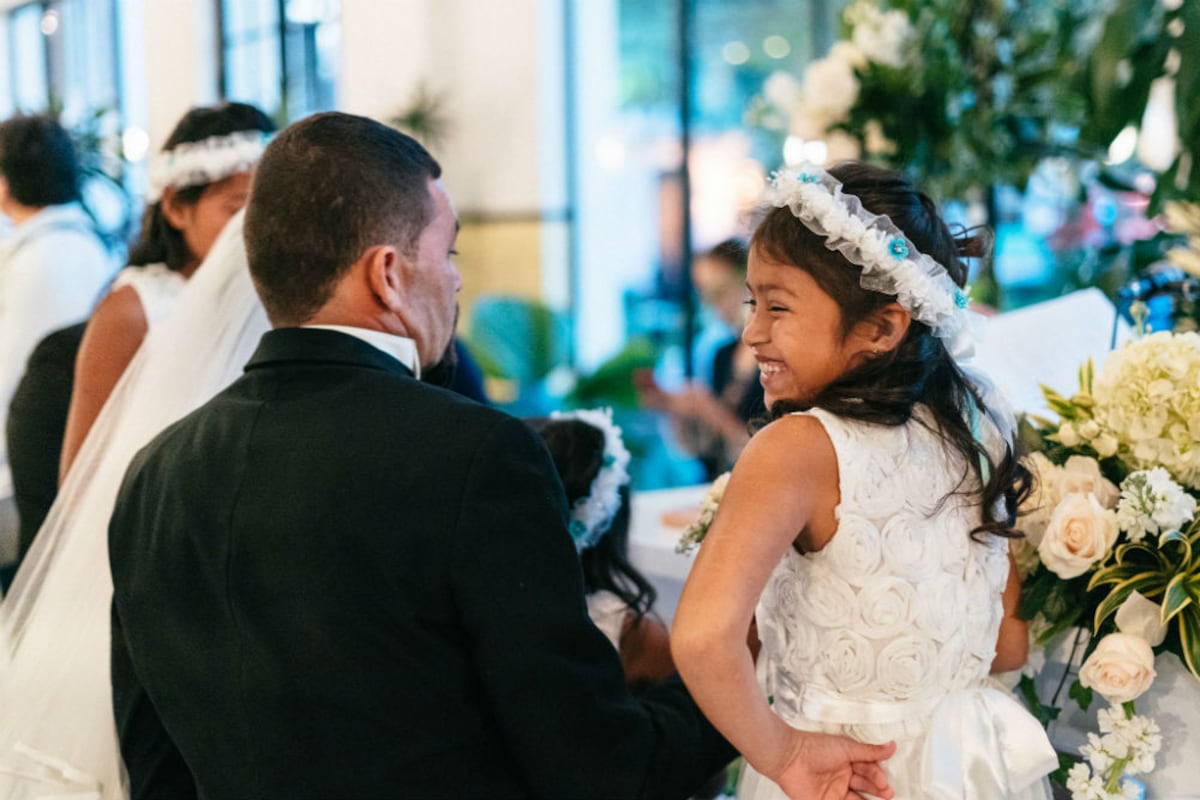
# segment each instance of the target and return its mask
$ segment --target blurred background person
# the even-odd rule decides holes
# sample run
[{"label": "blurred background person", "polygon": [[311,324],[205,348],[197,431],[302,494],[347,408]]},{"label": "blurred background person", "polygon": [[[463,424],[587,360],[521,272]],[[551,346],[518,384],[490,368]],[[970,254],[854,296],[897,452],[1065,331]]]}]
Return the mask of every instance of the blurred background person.
[{"label": "blurred background person", "polygon": [[196,271],[224,226],[243,207],[248,196],[253,169],[275,125],[265,113],[253,105],[233,102],[191,109],[179,121],[149,171],[150,186],[140,234],[130,252],[129,266],[118,274],[112,290],[98,305],[80,342],[62,450],[60,477],[68,470],[101,408],[151,327],[171,314],[183,283]]},{"label": "blurred background person", "polygon": [[[118,274],[111,290],[89,320],[58,330],[41,340],[18,372],[5,427],[19,527],[18,557],[5,577],[10,579],[42,525],[57,494],[65,440],[71,442],[65,464],[73,460],[95,418],[149,330],[172,313],[178,292],[207,254],[218,233],[245,202],[252,169],[274,124],[260,109],[240,102],[191,109],[177,124],[152,168],[150,191],[140,233],[130,253],[129,266]],[[75,418],[68,435],[68,410],[74,406]]]},{"label": "blurred background person", "polygon": [[693,260],[691,277],[702,306],[711,312],[727,330],[726,340],[712,355],[709,383],[694,379],[676,392],[660,387],[650,372],[639,372],[634,376],[643,406],[666,412],[672,420],[680,445],[700,460],[710,480],[729,469],[749,438],[748,421],[766,413],[755,355],[741,340],[744,312],[745,282],[748,254],[745,242],[732,237]]},{"label": "blurred background person", "polygon": [[[0,209],[13,227],[0,241],[0,424],[6,421],[10,399],[37,342],[52,330],[85,319],[112,276],[114,261],[96,230],[95,222],[81,204],[81,170],[75,147],[68,132],[48,115],[15,116],[0,124]],[[0,566],[0,583],[7,574],[16,550],[16,524],[6,448],[0,442]]]}]

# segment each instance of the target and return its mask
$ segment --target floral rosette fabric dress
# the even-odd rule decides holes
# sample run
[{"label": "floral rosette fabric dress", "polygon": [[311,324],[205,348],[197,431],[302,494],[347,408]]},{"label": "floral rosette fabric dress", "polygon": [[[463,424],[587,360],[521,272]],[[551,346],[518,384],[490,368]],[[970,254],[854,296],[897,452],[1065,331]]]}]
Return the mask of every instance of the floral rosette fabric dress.
[{"label": "floral rosette fabric dress", "polygon": [[[981,520],[980,509],[961,492],[978,486],[971,472],[965,483],[962,460],[950,455],[936,433],[928,410],[919,405],[908,424],[892,427],[847,420],[817,409],[806,413],[821,421],[833,444],[838,460],[840,496],[837,533],[821,551],[805,554],[790,550],[776,567],[764,589],[756,613],[762,648],[758,664],[759,678],[776,714],[796,729],[840,734],[872,744],[896,740],[897,752],[884,764],[897,800],[1041,799],[1051,797],[1045,775],[1058,766],[1056,756],[1040,724],[1009,694],[990,685],[988,676],[1003,612],[1001,598],[1008,572],[1007,540],[989,534],[970,536]],[[737,793],[740,800],[773,800],[786,797],[775,784],[747,766]],[[989,447],[1000,440],[991,428]]]}]

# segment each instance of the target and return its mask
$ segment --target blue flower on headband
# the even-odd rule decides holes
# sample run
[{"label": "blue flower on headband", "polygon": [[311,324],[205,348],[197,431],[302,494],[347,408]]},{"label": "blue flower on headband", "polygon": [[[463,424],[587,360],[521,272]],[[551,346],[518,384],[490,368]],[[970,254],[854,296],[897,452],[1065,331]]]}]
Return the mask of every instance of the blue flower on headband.
[{"label": "blue flower on headband", "polygon": [[802,172],[797,176],[797,180],[802,183],[814,183],[818,182],[819,178],[817,175],[807,172]]},{"label": "blue flower on headband", "polygon": [[890,254],[898,260],[902,260],[908,256],[910,251],[908,245],[902,238],[897,237],[892,239],[889,243],[888,247]]},{"label": "blue flower on headband", "polygon": [[961,290],[956,290],[954,298],[956,306],[961,309],[966,309],[969,304],[969,298],[967,294]]}]

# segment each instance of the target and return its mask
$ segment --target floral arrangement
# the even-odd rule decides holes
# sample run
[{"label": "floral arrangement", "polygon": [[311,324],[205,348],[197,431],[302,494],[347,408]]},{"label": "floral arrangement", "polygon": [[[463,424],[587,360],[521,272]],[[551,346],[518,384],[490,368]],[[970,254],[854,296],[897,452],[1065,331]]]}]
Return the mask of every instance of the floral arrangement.
[{"label": "floral arrangement", "polygon": [[689,553],[701,543],[713,521],[718,507],[722,498],[731,473],[726,472],[716,478],[711,485],[702,501],[700,510],[696,518],[690,523],[681,536],[676,546],[676,551],[680,553]]},{"label": "floral arrangement", "polygon": [[1079,56],[1091,51],[1103,28],[1105,0],[1071,3],[1016,0],[1006,3],[966,4],[952,0],[854,0],[843,13],[843,36],[824,57],[809,63],[798,83],[788,72],[771,75],[747,112],[751,123],[783,131],[796,143],[823,143],[828,161],[865,157],[909,172],[938,196],[965,199],[978,190],[999,183],[1023,185],[1039,159],[1071,138],[1064,133],[1080,126],[1087,108],[1084,95],[1073,88],[1087,62]]},{"label": "floral arrangement", "polygon": [[[1035,490],[1022,510],[1025,539],[1014,547],[1022,580],[1022,602],[1037,646],[1075,634],[1069,665],[1084,659],[1067,696],[1086,710],[1097,692],[1112,706],[1099,712],[1099,726],[1063,778],[1074,800],[1102,800],[1137,796],[1133,776],[1153,771],[1161,740],[1155,721],[1136,714],[1134,701],[1153,684],[1155,652],[1174,652],[1200,680],[1200,523],[1195,514],[1200,491],[1200,334],[1159,332],[1144,336],[1111,353],[1097,376],[1090,361],[1080,369],[1078,392],[1069,398],[1043,386],[1048,405],[1060,418],[1054,421],[1029,417],[1022,424],[1024,442],[1034,451],[1026,460],[1035,477]],[[1054,697],[1043,703],[1032,675],[1022,676],[1018,689],[1045,725],[1061,712],[1058,695],[1071,672],[1068,668]]]}]

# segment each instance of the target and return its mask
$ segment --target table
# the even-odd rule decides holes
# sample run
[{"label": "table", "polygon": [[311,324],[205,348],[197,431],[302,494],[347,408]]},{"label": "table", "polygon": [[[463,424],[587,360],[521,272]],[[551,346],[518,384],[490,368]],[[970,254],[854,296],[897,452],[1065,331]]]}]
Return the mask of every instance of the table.
[{"label": "table", "polygon": [[691,567],[695,554],[678,554],[674,548],[684,528],[665,525],[662,519],[664,513],[699,506],[708,489],[708,484],[647,491],[634,491],[632,495],[629,540],[629,554],[631,563],[652,583],[658,592],[655,609],[665,622],[671,623],[684,581]]}]

